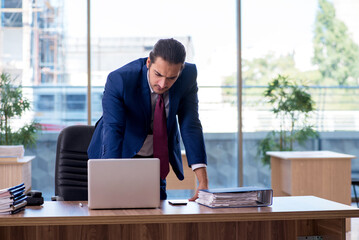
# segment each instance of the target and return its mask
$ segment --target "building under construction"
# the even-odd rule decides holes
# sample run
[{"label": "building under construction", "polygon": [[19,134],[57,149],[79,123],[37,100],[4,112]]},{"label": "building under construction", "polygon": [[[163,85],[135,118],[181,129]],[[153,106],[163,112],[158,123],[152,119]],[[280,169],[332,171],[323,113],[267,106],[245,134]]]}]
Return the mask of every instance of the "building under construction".
[{"label": "building under construction", "polygon": [[[44,125],[45,129],[58,131],[66,125],[87,123],[87,115],[87,37],[72,36],[67,27],[67,23],[78,21],[77,16],[71,16],[66,7],[71,6],[71,0],[1,0],[0,17],[0,72],[8,72],[24,86],[24,92],[33,104],[31,117]],[[92,96],[92,117],[94,122],[102,112],[101,103],[102,92],[108,73],[135,59],[148,56],[149,52],[158,39],[154,37],[124,37],[120,38],[91,38],[91,60]],[[193,61],[193,47],[191,37],[177,37],[187,47],[187,61]]]}]

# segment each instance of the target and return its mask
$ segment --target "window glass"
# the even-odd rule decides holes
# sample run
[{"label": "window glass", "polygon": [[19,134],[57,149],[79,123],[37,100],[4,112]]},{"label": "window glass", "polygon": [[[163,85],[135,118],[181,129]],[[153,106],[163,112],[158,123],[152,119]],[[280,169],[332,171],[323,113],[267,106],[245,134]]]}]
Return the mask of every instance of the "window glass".
[{"label": "window glass", "polygon": [[83,46],[86,38],[86,19],[87,5],[86,1],[52,0],[1,0],[0,37],[0,72],[7,72],[23,86],[23,93],[31,101],[31,110],[20,119],[18,124],[23,124],[35,120],[42,126],[42,130],[37,139],[36,147],[25,148],[25,155],[36,155],[32,163],[32,188],[42,191],[47,201],[54,193],[55,158],[58,133],[66,126],[77,124],[87,124],[87,106],[86,99],[87,87],[87,61],[86,50]]},{"label": "window glass", "polygon": [[55,96],[53,95],[38,95],[37,105],[37,110],[40,111],[53,111],[54,109],[54,102]]},{"label": "window glass", "polygon": [[[356,1],[346,0],[291,1],[279,0],[270,1],[259,0],[253,1],[241,0],[242,12],[242,53],[243,101],[242,105],[243,113],[244,184],[270,186],[270,170],[269,165],[263,165],[258,154],[260,143],[271,130],[280,130],[280,122],[271,109],[276,106],[269,104],[264,95],[269,83],[280,74],[298,82],[299,86],[306,85],[311,96],[315,103],[315,111],[308,117],[308,121],[320,135],[307,141],[304,145],[294,144],[294,150],[329,150],[359,156],[359,152],[356,143],[359,136],[357,118],[359,107],[357,98],[359,78],[359,25],[358,17],[359,5]],[[352,166],[353,175],[359,173],[359,163],[354,160]],[[301,124],[303,119],[299,118],[295,124]]]},{"label": "window glass", "polygon": [[9,0],[5,1],[1,1],[1,7],[3,10],[1,13],[1,26],[6,27],[21,27],[22,25],[22,15],[21,10],[19,13],[19,9],[20,11],[22,7],[22,0]]},{"label": "window glass", "polygon": [[[101,99],[107,76],[110,72],[137,58],[146,57],[156,41],[161,38],[174,37],[183,43],[187,50],[187,61],[197,64],[200,103],[199,112],[203,127],[207,148],[209,176],[211,180],[210,187],[237,186],[237,133],[236,68],[237,64],[236,27],[236,2],[231,0],[222,2],[206,1],[165,1],[161,0],[151,1],[91,1],[91,42],[92,58],[91,121],[93,125],[102,114]],[[66,126],[77,124],[87,124],[87,42],[86,38],[87,26],[87,10],[86,1],[55,0],[1,0],[0,37],[0,71],[7,72],[22,84],[24,93],[31,102],[32,110],[20,121],[29,121],[34,120],[40,123],[43,129],[37,140],[36,148],[26,149],[25,154],[37,156],[32,165],[32,188],[42,191],[46,200],[54,194],[55,153],[58,134]]]},{"label": "window glass", "polygon": [[81,95],[77,94],[78,95],[71,94],[67,94],[66,97],[66,107],[68,111],[85,111],[86,101],[86,95],[84,94]]},{"label": "window glass", "polygon": [[[185,45],[187,52],[186,62],[195,63],[198,71],[199,99],[199,113],[205,136],[208,159],[208,170],[211,187],[228,187],[237,185],[237,124],[236,75],[237,60],[236,1],[231,0],[221,1],[195,1],[185,0],[180,2],[172,0],[168,1],[159,0],[151,1],[125,1],[106,0],[102,1],[91,1],[92,7],[91,29],[92,35],[92,94],[98,94],[102,92],[108,74],[118,68],[129,62],[139,58],[147,57],[154,44],[161,38],[175,38]],[[93,111],[92,121],[94,124],[101,115],[100,111]]]}]

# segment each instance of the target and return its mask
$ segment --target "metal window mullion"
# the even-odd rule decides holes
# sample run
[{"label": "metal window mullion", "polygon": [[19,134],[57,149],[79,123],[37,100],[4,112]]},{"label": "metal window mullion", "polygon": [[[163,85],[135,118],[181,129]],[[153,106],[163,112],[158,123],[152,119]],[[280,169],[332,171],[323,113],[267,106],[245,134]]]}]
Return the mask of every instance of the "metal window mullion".
[{"label": "metal window mullion", "polygon": [[88,78],[87,76],[88,81],[87,88],[87,124],[90,125],[91,125],[91,35],[90,28],[91,30],[90,17],[91,19],[90,10],[91,10],[90,5],[90,0],[87,0],[87,72]]},{"label": "metal window mullion", "polygon": [[238,184],[239,186],[243,186],[243,143],[242,122],[242,66],[241,68],[242,64],[241,58],[242,60],[241,52],[242,54],[241,47],[241,9],[240,4],[241,6],[241,0],[237,0],[237,55],[237,101],[238,123],[238,129],[237,134],[238,142],[237,140],[238,148]]}]

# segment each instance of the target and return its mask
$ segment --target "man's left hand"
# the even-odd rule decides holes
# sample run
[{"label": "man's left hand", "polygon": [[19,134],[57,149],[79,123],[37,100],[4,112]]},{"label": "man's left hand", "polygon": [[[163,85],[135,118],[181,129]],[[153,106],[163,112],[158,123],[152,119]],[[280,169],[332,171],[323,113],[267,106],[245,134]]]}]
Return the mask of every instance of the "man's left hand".
[{"label": "man's left hand", "polygon": [[190,201],[194,201],[198,198],[198,194],[199,190],[206,189],[208,189],[208,179],[207,174],[206,167],[202,167],[194,170],[195,173],[199,183],[198,188],[197,188],[195,193],[193,197],[188,200]]}]

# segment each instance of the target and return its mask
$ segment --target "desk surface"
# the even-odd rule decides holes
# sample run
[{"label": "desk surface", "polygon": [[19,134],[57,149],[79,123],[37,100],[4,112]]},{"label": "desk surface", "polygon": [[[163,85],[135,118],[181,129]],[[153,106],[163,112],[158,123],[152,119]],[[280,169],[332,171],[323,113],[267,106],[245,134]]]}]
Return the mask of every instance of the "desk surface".
[{"label": "desk surface", "polygon": [[329,151],[270,151],[265,153],[268,155],[274,157],[291,160],[294,159],[331,159],[329,158],[338,159],[352,159],[356,157],[357,156],[345,154]]},{"label": "desk surface", "polygon": [[191,202],[185,206],[172,206],[166,201],[162,201],[161,208],[155,209],[135,209],[113,210],[89,210],[87,206],[87,202],[83,202],[83,208],[78,204],[81,202],[45,202],[43,206],[27,207],[24,212],[13,215],[0,215],[0,226],[23,226],[46,225],[80,225],[103,224],[136,224],[159,223],[178,223],[203,222],[253,221],[286,220],[317,219],[335,219],[342,218],[359,217],[359,209],[327,200],[312,196],[301,196],[297,197],[275,197],[271,207],[253,208],[225,208],[213,209]]}]

